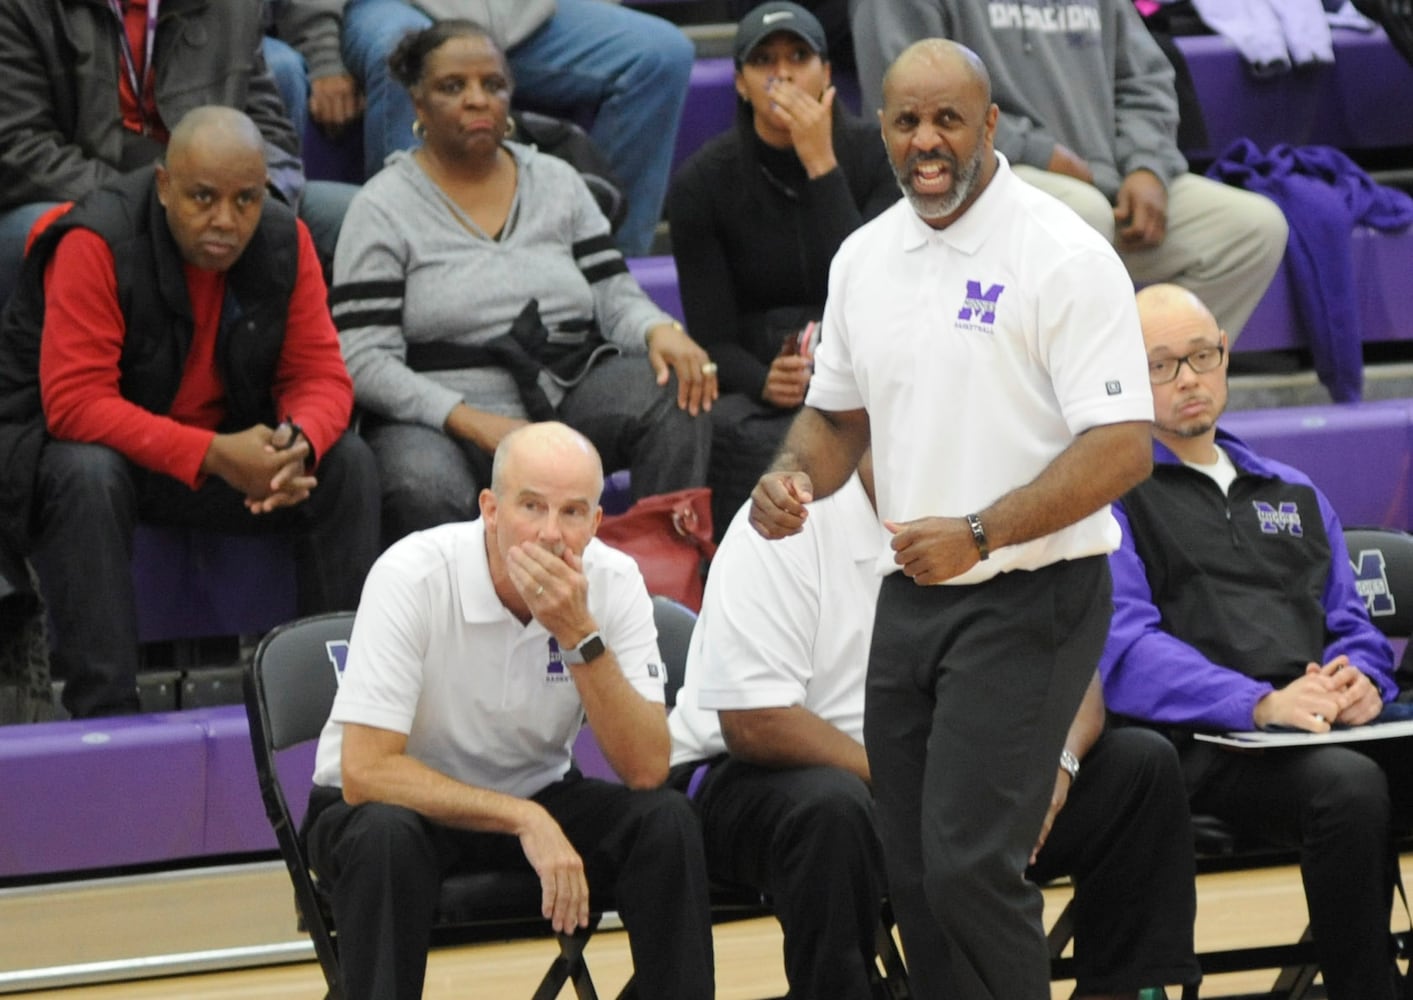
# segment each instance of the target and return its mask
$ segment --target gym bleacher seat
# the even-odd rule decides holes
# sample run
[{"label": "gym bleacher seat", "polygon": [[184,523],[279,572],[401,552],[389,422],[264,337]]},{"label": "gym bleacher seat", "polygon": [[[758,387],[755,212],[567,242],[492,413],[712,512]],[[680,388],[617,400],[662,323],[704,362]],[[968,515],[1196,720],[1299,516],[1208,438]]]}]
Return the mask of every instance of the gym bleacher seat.
[{"label": "gym bleacher seat", "polygon": [[[1354,229],[1351,240],[1354,274],[1358,276],[1357,294],[1361,337],[1364,344],[1413,340],[1413,281],[1409,280],[1410,267],[1413,263],[1413,227],[1397,233],[1384,233],[1364,227]],[[1286,268],[1282,266],[1232,350],[1237,352],[1308,349],[1308,341],[1298,318]]]},{"label": "gym bleacher seat", "polygon": [[1347,152],[1413,146],[1413,114],[1409,114],[1408,95],[1413,94],[1413,67],[1401,57],[1381,28],[1367,33],[1338,27],[1333,30],[1335,60],[1333,64],[1297,68],[1291,72],[1263,78],[1252,76],[1234,45],[1219,35],[1178,36],[1175,41],[1188,63],[1207,124],[1209,147],[1184,151],[1192,160],[1210,160],[1236,138],[1250,138],[1264,149],[1279,143],[1334,146]]}]

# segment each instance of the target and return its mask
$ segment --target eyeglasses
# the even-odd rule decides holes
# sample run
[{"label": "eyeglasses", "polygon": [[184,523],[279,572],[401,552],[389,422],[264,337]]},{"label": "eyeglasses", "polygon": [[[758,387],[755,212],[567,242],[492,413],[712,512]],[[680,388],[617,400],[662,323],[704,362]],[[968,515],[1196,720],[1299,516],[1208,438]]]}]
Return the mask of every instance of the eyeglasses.
[{"label": "eyeglasses", "polygon": [[1222,363],[1225,351],[1225,345],[1216,345],[1203,348],[1181,357],[1150,360],[1148,366],[1150,384],[1159,385],[1170,383],[1176,379],[1182,364],[1186,363],[1194,374],[1203,374],[1217,369]]}]

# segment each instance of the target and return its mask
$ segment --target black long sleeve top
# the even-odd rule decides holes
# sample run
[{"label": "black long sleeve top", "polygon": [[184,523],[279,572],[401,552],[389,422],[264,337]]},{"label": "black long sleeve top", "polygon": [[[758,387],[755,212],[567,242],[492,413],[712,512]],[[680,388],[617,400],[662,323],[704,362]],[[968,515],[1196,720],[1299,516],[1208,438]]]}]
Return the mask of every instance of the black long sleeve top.
[{"label": "black long sleeve top", "polygon": [[715,137],[681,166],[672,183],[667,201],[672,245],[688,330],[718,364],[720,389],[760,399],[771,360],[779,353],[782,335],[823,314],[830,262],[844,239],[858,226],[882,212],[901,195],[877,128],[835,109],[833,141],[837,168],[811,181],[792,149],[776,149],[765,144],[754,132],[749,105],[740,106],[735,129]]}]

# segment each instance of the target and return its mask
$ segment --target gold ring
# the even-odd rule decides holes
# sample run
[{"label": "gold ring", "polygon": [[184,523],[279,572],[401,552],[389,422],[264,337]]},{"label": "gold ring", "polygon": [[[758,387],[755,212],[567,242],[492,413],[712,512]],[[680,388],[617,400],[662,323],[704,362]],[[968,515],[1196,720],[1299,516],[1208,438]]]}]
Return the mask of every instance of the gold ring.
[{"label": "gold ring", "polygon": [[701,369],[703,376],[714,376],[718,370],[718,365],[714,362],[710,361],[702,365]]}]

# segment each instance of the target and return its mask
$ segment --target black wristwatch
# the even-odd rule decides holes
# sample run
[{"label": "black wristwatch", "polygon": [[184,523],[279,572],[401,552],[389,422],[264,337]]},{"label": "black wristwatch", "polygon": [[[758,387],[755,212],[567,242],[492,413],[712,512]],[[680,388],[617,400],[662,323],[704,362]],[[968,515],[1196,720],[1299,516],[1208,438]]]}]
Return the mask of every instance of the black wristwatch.
[{"label": "black wristwatch", "polygon": [[599,632],[595,630],[581,640],[576,647],[562,649],[561,654],[562,662],[568,665],[581,665],[592,661],[603,655],[606,651],[606,646]]},{"label": "black wristwatch", "polygon": [[982,523],[978,514],[972,513],[966,515],[965,519],[971,531],[974,540],[979,552],[979,561],[986,561],[989,557],[989,544]]}]

